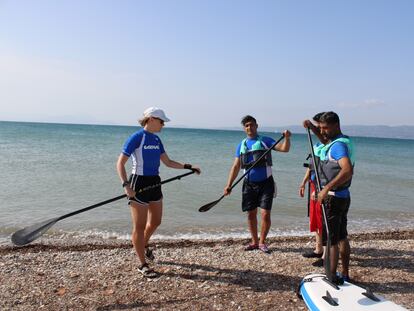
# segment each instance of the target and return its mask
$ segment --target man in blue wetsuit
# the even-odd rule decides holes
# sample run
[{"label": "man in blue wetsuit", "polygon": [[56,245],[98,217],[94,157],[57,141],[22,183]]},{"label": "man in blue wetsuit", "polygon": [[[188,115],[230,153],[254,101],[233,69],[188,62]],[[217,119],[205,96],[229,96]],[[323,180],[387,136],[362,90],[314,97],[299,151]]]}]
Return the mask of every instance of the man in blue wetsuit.
[{"label": "man in blue wetsuit", "polygon": [[[163,110],[155,107],[151,107],[144,111],[143,116],[140,123],[143,128],[128,138],[118,159],[117,166],[117,171],[129,201],[133,225],[132,236],[132,241],[137,255],[141,264],[137,270],[146,277],[155,277],[158,275],[148,265],[145,258],[153,259],[153,255],[151,250],[147,248],[150,238],[161,222],[163,205],[163,195],[161,190],[161,186],[142,192],[138,192],[139,189],[160,183],[159,168],[161,160],[168,167],[178,169],[191,169],[200,175],[200,169],[189,164],[185,164],[171,160],[168,156],[160,139],[155,133],[160,132],[166,122],[171,121],[166,116]],[[129,158],[132,158],[132,174],[128,177],[125,169],[125,165]]]},{"label": "man in blue wetsuit", "polygon": [[[319,121],[319,128],[325,144],[323,148],[319,149],[316,155],[319,158],[318,169],[322,189],[318,194],[318,201],[324,204],[331,240],[330,259],[330,263],[332,275],[337,278],[336,273],[339,255],[341,256],[342,270],[342,276],[345,281],[349,280],[349,270],[350,248],[349,242],[347,238],[347,215],[350,204],[350,193],[349,189],[352,179],[354,163],[354,155],[353,144],[349,137],[342,134],[340,127],[340,121],[338,115],[333,112],[326,112],[321,117]],[[323,229],[323,244],[326,245],[327,237],[325,223]]]},{"label": "man in blue wetsuit", "polygon": [[[269,253],[269,249],[265,243],[266,238],[271,226],[271,210],[274,197],[276,193],[275,184],[272,174],[272,161],[271,154],[269,153],[259,163],[252,168],[243,181],[242,200],[242,210],[248,213],[248,225],[252,241],[244,250],[252,250],[259,249],[265,253]],[[260,158],[261,155],[275,143],[275,140],[269,137],[258,135],[257,131],[258,125],[254,117],[247,115],[241,121],[247,136],[238,146],[236,152],[234,161],[228,177],[228,181],[224,189],[223,195],[229,195],[231,191],[231,186],[238,174],[241,168],[248,169],[256,159]],[[287,129],[284,133],[285,137],[284,141],[275,146],[274,150],[282,152],[288,152],[290,148],[290,133]],[[257,225],[257,208],[261,207],[261,231],[259,240]]]}]

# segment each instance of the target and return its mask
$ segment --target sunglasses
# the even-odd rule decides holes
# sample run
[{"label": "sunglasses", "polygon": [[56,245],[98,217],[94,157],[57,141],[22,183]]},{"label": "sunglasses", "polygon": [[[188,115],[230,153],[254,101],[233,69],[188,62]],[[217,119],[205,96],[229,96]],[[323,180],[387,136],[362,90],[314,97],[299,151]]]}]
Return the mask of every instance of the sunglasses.
[{"label": "sunglasses", "polygon": [[164,125],[164,121],[161,119],[154,117],[152,118],[155,119],[159,121],[161,125]]}]

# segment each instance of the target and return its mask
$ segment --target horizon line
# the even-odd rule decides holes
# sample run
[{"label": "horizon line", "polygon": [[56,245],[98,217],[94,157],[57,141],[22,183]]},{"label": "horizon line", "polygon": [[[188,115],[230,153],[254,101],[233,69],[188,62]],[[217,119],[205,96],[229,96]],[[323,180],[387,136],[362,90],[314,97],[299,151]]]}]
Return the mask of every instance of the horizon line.
[{"label": "horizon line", "polygon": [[[99,123],[95,122],[85,123],[81,122],[49,121],[33,121],[11,120],[0,120],[0,122],[29,123],[52,124],[82,125],[89,125],[112,126],[120,126],[131,127],[136,126],[141,127],[138,123],[135,125],[114,123],[108,122],[110,123]],[[242,131],[242,126],[229,126],[207,127],[194,127],[181,124],[173,125],[167,127],[176,128],[181,128],[204,129],[208,129],[231,130],[235,130],[239,127]],[[355,126],[362,127],[389,127],[393,128],[402,127],[414,127],[414,125],[408,125],[404,124],[400,125],[395,125],[377,124],[373,125],[351,124],[341,124],[341,127],[357,127]],[[291,124],[289,125],[260,125],[259,129],[260,128],[270,128],[293,127],[303,127],[299,124]]]}]

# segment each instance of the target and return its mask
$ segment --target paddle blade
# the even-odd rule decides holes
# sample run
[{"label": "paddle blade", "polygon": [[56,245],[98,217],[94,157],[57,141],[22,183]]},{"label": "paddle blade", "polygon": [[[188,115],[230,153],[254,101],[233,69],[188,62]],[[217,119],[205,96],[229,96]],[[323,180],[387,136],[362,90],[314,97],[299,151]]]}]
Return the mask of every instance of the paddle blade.
[{"label": "paddle blade", "polygon": [[224,196],[221,197],[217,200],[204,205],[203,206],[199,208],[199,212],[205,212],[209,210],[222,200]]},{"label": "paddle blade", "polygon": [[17,231],[11,236],[12,243],[18,246],[22,246],[28,244],[42,235],[61,218],[57,217],[57,218],[51,219],[48,220],[43,222],[32,225]]}]

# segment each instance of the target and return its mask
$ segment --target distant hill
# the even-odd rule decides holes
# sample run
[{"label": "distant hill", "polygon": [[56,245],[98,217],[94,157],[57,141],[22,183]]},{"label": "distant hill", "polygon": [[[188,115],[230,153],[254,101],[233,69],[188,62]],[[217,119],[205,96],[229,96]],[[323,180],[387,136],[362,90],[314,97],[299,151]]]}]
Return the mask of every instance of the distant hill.
[{"label": "distant hill", "polygon": [[[409,139],[414,139],[414,126],[393,126],[377,125],[373,126],[357,125],[345,125],[341,127],[343,133],[350,136],[371,137],[386,138]],[[277,127],[265,126],[261,126],[259,130],[261,131],[276,132],[280,132],[288,128],[292,133],[306,134],[305,130],[302,126],[294,125],[288,126],[281,126]],[[220,129],[233,130],[242,130],[241,127],[231,127],[226,128],[222,128]]]},{"label": "distant hill", "polygon": [[[350,136],[373,137],[389,138],[408,139],[414,139],[414,126],[393,126],[377,125],[373,126],[357,125],[345,125],[341,127],[343,133]],[[292,133],[305,133],[305,129],[301,126],[293,125],[295,126],[275,127],[261,127],[261,130],[274,132],[275,131],[280,132],[288,128]]]}]

